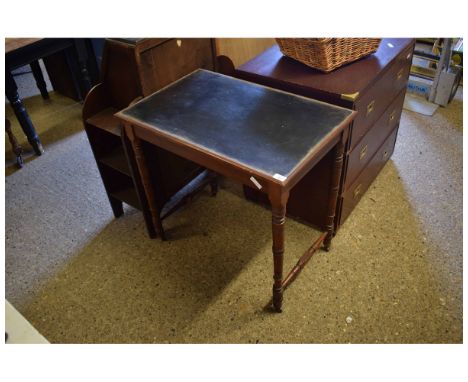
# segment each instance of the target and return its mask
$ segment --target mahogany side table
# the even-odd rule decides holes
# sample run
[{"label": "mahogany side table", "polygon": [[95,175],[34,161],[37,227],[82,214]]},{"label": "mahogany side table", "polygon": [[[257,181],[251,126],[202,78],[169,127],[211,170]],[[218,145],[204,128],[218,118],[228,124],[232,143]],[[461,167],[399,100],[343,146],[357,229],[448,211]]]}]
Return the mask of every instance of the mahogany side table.
[{"label": "mahogany side table", "polygon": [[[156,201],[157,186],[153,185],[149,176],[147,163],[142,147],[142,141],[146,141],[201,165],[215,172],[266,193],[272,205],[273,260],[274,264],[273,308],[281,313],[283,292],[296,277],[314,253],[322,245],[329,250],[334,231],[334,218],[342,170],[344,146],[348,138],[349,127],[355,115],[354,111],[240,80],[217,73],[199,69],[148,97],[121,111],[115,115],[123,122],[125,130],[134,150],[137,165],[157,232],[161,228]],[[334,162],[327,206],[328,215],[326,229],[304,254],[287,276],[283,278],[284,228],[287,202],[291,188],[325,155],[333,150]]]}]

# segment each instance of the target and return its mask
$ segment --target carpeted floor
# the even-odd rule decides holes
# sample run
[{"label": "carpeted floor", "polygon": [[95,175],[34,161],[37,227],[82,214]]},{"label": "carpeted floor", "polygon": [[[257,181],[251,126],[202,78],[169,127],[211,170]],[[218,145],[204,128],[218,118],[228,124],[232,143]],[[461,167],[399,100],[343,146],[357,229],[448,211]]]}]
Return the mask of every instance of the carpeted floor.
[{"label": "carpeted floor", "polygon": [[[430,118],[404,110],[394,155],[335,238],[330,253],[319,252],[285,294],[283,314],[272,314],[263,309],[270,299],[272,279],[270,212],[244,200],[235,186],[227,182],[215,199],[204,192],[190,205],[172,216],[165,222],[171,241],[163,242],[147,238],[141,213],[130,208],[120,220],[113,218],[80,118],[81,105],[52,92],[50,101],[43,101],[38,94],[25,99],[25,103],[39,132],[46,151],[42,157],[27,155],[27,165],[17,172],[13,166],[14,158],[7,142],[5,191],[6,237],[6,297],[51,343],[462,343],[462,93],[460,89],[454,101]],[[286,233],[285,268],[290,268],[319,232],[288,219]],[[19,138],[23,136],[9,106],[6,111]]]}]

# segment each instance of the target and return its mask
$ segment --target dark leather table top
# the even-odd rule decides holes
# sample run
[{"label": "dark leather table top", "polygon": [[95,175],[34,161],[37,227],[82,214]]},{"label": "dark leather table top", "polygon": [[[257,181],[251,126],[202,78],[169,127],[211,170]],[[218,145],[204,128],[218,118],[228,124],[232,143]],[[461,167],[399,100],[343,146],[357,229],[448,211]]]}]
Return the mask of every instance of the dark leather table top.
[{"label": "dark leather table top", "polygon": [[201,150],[207,151],[278,179],[278,174],[286,178],[308,153],[319,145],[322,141],[342,127],[344,121],[352,114],[350,110],[279,91],[212,72],[200,69],[117,114],[122,119],[176,138]]}]

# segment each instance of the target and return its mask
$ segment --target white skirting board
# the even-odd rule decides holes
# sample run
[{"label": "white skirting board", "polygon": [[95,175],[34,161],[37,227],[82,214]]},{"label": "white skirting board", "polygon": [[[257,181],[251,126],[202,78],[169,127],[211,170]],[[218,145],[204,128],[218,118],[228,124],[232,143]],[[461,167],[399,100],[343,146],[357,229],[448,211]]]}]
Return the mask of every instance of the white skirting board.
[{"label": "white skirting board", "polygon": [[8,335],[6,342],[6,344],[47,344],[49,343],[27,320],[5,299],[5,331]]}]

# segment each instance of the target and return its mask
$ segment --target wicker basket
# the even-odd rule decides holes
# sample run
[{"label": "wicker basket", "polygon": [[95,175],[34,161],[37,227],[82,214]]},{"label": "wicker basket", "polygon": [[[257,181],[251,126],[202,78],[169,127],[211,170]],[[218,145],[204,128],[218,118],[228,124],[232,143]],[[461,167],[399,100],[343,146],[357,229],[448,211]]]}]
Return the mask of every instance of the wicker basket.
[{"label": "wicker basket", "polygon": [[377,38],[277,38],[276,40],[282,53],[313,68],[318,69],[324,72],[329,72],[337,68],[374,52],[378,49],[381,39]]}]

